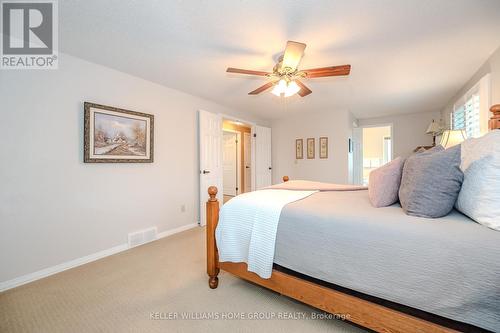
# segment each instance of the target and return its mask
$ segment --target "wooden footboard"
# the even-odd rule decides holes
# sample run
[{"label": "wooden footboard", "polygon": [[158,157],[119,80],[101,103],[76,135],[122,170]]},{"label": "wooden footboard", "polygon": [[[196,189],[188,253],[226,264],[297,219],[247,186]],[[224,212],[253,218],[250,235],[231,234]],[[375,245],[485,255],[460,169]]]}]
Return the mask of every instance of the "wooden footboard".
[{"label": "wooden footboard", "polygon": [[225,262],[219,263],[215,235],[215,230],[217,226],[219,215],[219,203],[216,198],[217,188],[213,186],[207,189],[210,197],[206,205],[207,215],[206,235],[207,239],[207,273],[209,277],[209,287],[215,289],[218,285],[218,274],[220,269],[244,279],[332,314],[340,314],[348,317],[349,321],[377,332],[424,333],[460,332],[366,300],[317,284],[274,269],[271,278],[263,279],[253,273],[248,271],[246,263],[235,263]]}]

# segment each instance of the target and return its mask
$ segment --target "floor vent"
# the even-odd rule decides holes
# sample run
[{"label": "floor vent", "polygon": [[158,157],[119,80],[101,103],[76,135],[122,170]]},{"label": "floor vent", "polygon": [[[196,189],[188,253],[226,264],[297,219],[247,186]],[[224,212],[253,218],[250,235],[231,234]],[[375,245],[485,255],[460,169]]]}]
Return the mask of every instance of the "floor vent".
[{"label": "floor vent", "polygon": [[153,228],[150,228],[131,233],[128,234],[128,246],[130,247],[134,247],[143,244],[147,243],[156,239],[157,239],[157,228],[155,227],[151,227]]}]

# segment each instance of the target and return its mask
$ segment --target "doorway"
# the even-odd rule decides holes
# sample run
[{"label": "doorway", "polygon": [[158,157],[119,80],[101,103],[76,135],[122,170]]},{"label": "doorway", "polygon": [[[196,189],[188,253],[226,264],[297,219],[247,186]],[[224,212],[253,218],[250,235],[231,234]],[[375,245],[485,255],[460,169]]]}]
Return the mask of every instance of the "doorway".
[{"label": "doorway", "polygon": [[352,143],[349,144],[349,149],[352,149],[352,169],[350,169],[350,176],[353,184],[364,185],[368,185],[369,179],[369,174],[375,169],[389,162],[393,159],[393,147],[394,143],[393,136],[393,124],[381,124],[378,125],[359,127],[353,129]]},{"label": "doorway", "polygon": [[232,173],[229,181],[233,182],[236,178],[237,187],[229,184],[234,189],[229,198],[236,191],[236,195],[270,186],[272,178],[271,139],[271,128],[260,126],[254,123],[217,113],[198,110],[198,145],[199,167],[199,187],[198,208],[199,224],[203,226],[206,222],[206,203],[209,198],[207,190],[210,186],[216,186],[218,190],[216,197],[220,203],[224,203],[224,190],[223,143],[225,130],[239,133],[237,149],[239,149],[236,159],[241,158],[240,163],[236,170],[237,177]]},{"label": "doorway", "polygon": [[369,174],[375,169],[391,161],[392,159],[392,125],[387,125],[383,126],[362,127],[362,181],[363,185],[368,185],[369,179]]},{"label": "doorway", "polygon": [[222,153],[223,157],[223,203],[225,203],[239,194],[251,191],[251,176],[252,172],[251,149],[251,125],[228,119],[223,119],[223,149]]}]

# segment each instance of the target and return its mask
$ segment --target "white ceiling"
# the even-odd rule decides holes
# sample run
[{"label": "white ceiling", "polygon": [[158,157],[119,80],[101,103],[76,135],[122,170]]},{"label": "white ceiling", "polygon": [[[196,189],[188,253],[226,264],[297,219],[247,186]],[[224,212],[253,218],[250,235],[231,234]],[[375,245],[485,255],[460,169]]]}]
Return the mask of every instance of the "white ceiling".
[{"label": "white ceiling", "polygon": [[[349,109],[359,118],[390,114],[440,110],[500,44],[500,0],[335,0],[316,1],[210,0],[169,1],[95,0],[59,0],[60,51],[138,76],[167,86],[212,100],[229,107],[247,111],[266,118],[279,118],[293,112],[312,112],[318,110]],[[350,77],[310,79],[305,82],[314,92],[306,98],[295,96],[284,101],[267,92],[254,97],[246,94],[266,82],[263,78],[224,73],[227,66],[258,70],[271,70],[279,53],[283,51],[287,39],[308,43],[300,68],[352,64]]]}]

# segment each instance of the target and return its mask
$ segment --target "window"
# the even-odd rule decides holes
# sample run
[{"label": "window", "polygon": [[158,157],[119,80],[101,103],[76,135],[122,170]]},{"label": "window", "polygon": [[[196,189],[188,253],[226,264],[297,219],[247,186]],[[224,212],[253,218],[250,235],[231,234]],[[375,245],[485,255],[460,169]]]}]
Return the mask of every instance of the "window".
[{"label": "window", "polygon": [[452,129],[464,129],[468,138],[473,137],[478,137],[481,135],[480,126],[480,98],[478,94],[474,94],[471,96],[452,113]]},{"label": "window", "polygon": [[481,79],[477,84],[455,103],[451,117],[451,128],[464,130],[468,138],[474,137],[478,137],[486,133],[488,129],[488,113],[490,94],[489,74]]}]

